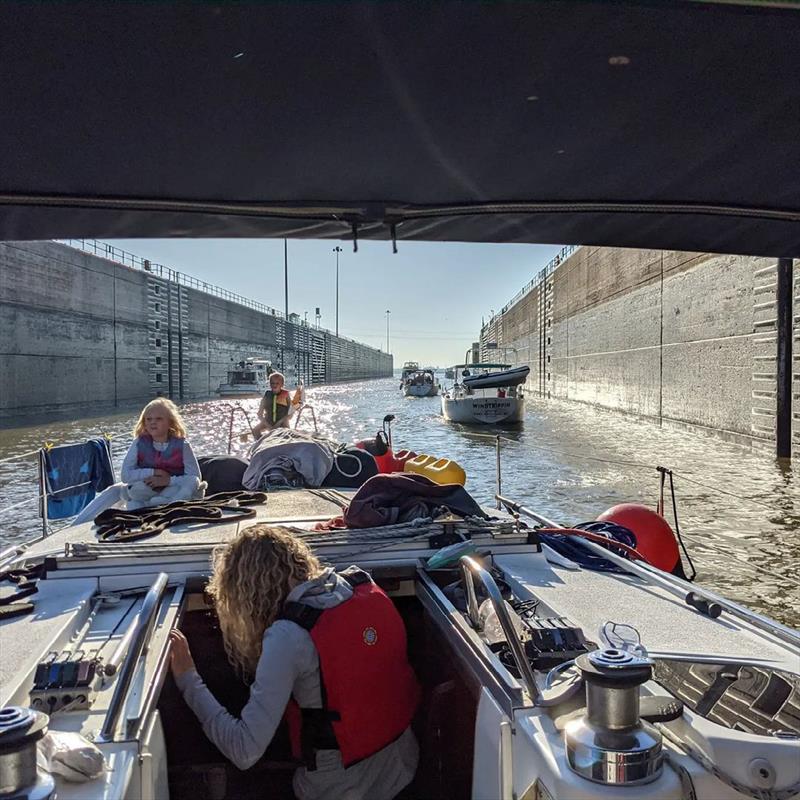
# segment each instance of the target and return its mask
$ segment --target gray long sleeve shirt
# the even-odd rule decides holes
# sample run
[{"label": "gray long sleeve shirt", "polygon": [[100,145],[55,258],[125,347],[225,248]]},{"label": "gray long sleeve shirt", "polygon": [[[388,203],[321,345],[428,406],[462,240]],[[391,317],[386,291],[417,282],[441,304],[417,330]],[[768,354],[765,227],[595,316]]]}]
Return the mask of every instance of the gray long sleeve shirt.
[{"label": "gray long sleeve shirt", "polygon": [[[179,677],[177,683],[186,701],[198,717],[207,736],[238,768],[247,769],[263,755],[282,718],[291,695],[301,707],[322,708],[318,653],[309,632],[289,620],[277,620],[264,633],[261,655],[250,691],[250,697],[239,718],[232,716],[217,702],[196,671],[190,670]],[[411,781],[416,770],[418,755],[417,743],[409,727],[398,739],[376,754],[344,769],[339,751],[320,751],[317,756],[317,769],[309,772],[304,768],[298,769],[294,777],[294,791],[300,800],[335,797],[350,800],[389,800]],[[289,595],[286,601],[300,601],[318,608],[334,607],[352,596],[352,587],[330,568],[318,578],[298,586]]]}]

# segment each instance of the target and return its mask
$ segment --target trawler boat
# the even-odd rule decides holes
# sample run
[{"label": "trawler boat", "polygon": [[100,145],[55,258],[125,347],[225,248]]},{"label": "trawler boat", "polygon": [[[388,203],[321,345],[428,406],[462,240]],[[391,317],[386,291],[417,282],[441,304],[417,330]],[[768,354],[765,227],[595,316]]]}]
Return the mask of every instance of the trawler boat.
[{"label": "trawler boat", "polygon": [[403,365],[401,373],[401,385],[412,375],[418,372],[420,369],[419,363],[415,361],[406,361]]},{"label": "trawler boat", "polygon": [[268,388],[268,379],[273,370],[271,362],[267,360],[248,359],[238,362],[232,369],[228,370],[226,381],[219,385],[217,392],[221,397],[262,397]]},{"label": "trawler boat", "polygon": [[[487,519],[446,517],[421,527],[412,524],[318,532],[312,526],[339,514],[351,490],[296,490],[273,493],[252,506],[245,521],[240,503],[222,504],[219,524],[177,524],[141,539],[100,540],[90,522],[12,548],[0,556],[3,575],[29,576],[25,601],[4,605],[21,613],[0,617],[0,762],[13,776],[10,795],[0,783],[0,797],[58,798],[62,800],[260,798],[268,784],[271,798],[292,798],[290,777],[297,764],[278,735],[258,763],[243,773],[219,755],[183,703],[169,675],[169,630],[179,628],[188,637],[200,674],[212,680],[220,703],[235,707],[247,690],[225,659],[219,630],[204,592],[212,551],[255,521],[286,526],[325,562],[340,568],[358,564],[388,593],[406,624],[410,660],[424,691],[414,725],[420,748],[419,768],[404,797],[443,800],[478,798],[597,798],[734,800],[741,797],[790,798],[800,787],[800,633],[641,561],[627,559],[586,530],[565,528],[502,495]],[[32,754],[45,723],[52,732],[79,732],[101,750],[107,766],[95,779],[77,785],[36,770]],[[567,558],[544,541],[561,530],[585,556],[600,556],[618,571],[595,572],[581,557]]]},{"label": "trawler boat", "polygon": [[422,369],[415,371],[409,371],[408,375],[402,381],[401,386],[404,396],[421,397],[432,397],[437,395],[439,391],[439,385],[432,369]]},{"label": "trawler boat", "polygon": [[442,413],[445,419],[452,422],[467,424],[481,424],[516,425],[522,423],[524,416],[524,393],[522,387],[530,371],[528,366],[513,368],[507,364],[463,364],[452,367],[456,383],[442,394]]}]

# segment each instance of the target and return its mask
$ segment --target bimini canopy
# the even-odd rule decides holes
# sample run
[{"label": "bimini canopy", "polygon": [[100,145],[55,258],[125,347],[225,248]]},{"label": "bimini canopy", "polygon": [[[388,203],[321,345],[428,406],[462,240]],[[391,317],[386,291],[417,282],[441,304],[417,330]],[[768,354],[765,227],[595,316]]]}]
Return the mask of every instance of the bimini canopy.
[{"label": "bimini canopy", "polygon": [[792,3],[622,2],[575,0],[524,2],[323,2],[203,3],[5,2],[0,5],[0,238],[179,236],[308,237],[573,243],[800,256],[800,12]]}]

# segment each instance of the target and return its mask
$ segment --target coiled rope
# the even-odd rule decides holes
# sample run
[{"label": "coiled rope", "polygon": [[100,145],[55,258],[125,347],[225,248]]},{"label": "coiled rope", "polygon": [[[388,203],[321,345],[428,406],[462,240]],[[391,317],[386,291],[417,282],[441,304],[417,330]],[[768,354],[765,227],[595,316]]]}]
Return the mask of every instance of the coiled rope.
[{"label": "coiled rope", "polygon": [[252,506],[267,502],[267,494],[262,492],[232,491],[212,495],[202,500],[188,501],[178,501],[152,509],[142,510],[108,509],[95,518],[98,540],[105,543],[128,542],[156,536],[173,525],[195,523],[216,524],[255,517],[257,512]]}]

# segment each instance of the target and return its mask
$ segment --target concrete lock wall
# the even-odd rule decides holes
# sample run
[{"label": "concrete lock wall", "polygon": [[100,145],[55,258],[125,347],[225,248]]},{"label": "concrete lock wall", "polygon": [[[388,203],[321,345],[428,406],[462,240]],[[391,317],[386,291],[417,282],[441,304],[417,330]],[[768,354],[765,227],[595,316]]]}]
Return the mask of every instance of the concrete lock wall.
[{"label": "concrete lock wall", "polygon": [[72,416],[131,407],[159,394],[185,400],[211,397],[233,363],[244,358],[264,358],[311,384],[392,376],[392,356],[374,348],[264,312],[140,269],[135,269],[56,242],[0,242],[0,424],[51,415]]},{"label": "concrete lock wall", "polygon": [[[481,331],[482,358],[530,365],[527,389],[542,396],[574,400],[645,417],[702,428],[764,446],[775,442],[776,351],[775,306],[776,259],[679,252],[582,247],[560,262],[542,271],[525,293],[487,323]],[[795,374],[794,448],[800,452],[800,369]],[[800,362],[800,280],[795,279],[795,363]]]}]

